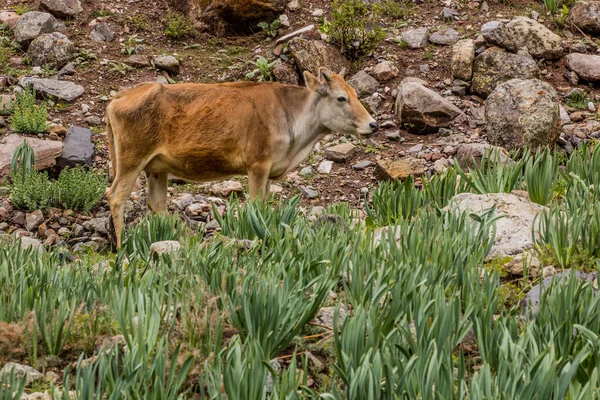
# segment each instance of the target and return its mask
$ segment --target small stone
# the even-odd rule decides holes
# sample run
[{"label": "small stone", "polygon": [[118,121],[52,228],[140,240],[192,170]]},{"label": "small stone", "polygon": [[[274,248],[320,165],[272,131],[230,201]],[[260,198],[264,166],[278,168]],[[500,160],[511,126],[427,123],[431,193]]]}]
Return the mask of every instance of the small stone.
[{"label": "small stone", "polygon": [[308,198],[309,199],[314,199],[318,197],[318,192],[315,190],[306,186],[301,186],[299,187],[304,197]]},{"label": "small stone", "polygon": [[361,161],[353,165],[352,168],[355,170],[363,170],[372,165],[372,162],[368,160],[363,160],[365,161]]},{"label": "small stone", "polygon": [[312,12],[312,16],[316,17],[320,17],[323,16],[324,12],[322,9],[316,8],[318,9],[316,9]]},{"label": "small stone", "polygon": [[180,69],[180,64],[178,60],[173,56],[158,56],[153,58],[153,63],[156,68],[164,70],[171,73],[178,74]]},{"label": "small stone", "polygon": [[42,243],[38,239],[26,236],[22,236],[19,240],[22,248],[27,249],[32,248],[35,252],[36,250],[41,254],[43,251],[43,247]]},{"label": "small stone", "polygon": [[368,74],[363,70],[361,70],[351,77],[347,82],[357,93],[358,97],[361,98],[371,95],[376,91],[379,86],[379,82]]},{"label": "small stone", "polygon": [[95,26],[93,31],[90,33],[89,37],[92,41],[99,42],[111,42],[116,38],[114,33],[108,24],[104,22],[100,22]]},{"label": "small stone", "polygon": [[279,16],[280,26],[284,28],[288,28],[290,27],[290,23],[289,18],[287,15],[283,14]]},{"label": "small stone", "polygon": [[29,386],[33,383],[42,379],[43,378],[43,374],[32,367],[12,362],[7,362],[4,366],[0,371],[0,380],[7,382],[10,377],[12,372],[14,371],[14,376],[18,379],[22,379],[26,377],[26,386]]},{"label": "small stone", "polygon": [[461,34],[457,31],[451,28],[444,28],[439,30],[434,33],[429,37],[429,41],[434,44],[439,45],[451,45],[457,42],[461,38]]},{"label": "small stone", "polygon": [[429,33],[429,28],[424,28],[413,29],[403,32],[402,35],[403,40],[404,40],[409,48],[414,49],[418,49],[423,47],[426,45]]},{"label": "small stone", "polygon": [[325,160],[318,165],[317,172],[323,174],[330,174],[333,166],[333,161]]},{"label": "small stone", "polygon": [[376,65],[373,69],[372,74],[377,80],[381,82],[390,80],[395,78],[399,75],[399,71],[397,67],[392,62],[386,61],[382,61]]},{"label": "small stone", "polygon": [[417,159],[410,157],[406,157],[406,158],[395,160],[386,159],[378,161],[375,172],[375,176],[380,180],[403,180],[410,176],[420,176],[425,173],[426,165],[426,161],[422,159]]},{"label": "small stone", "polygon": [[327,159],[337,162],[344,162],[350,158],[356,152],[356,148],[353,144],[349,143],[345,143],[334,146],[325,149],[325,155]]},{"label": "small stone", "polygon": [[313,170],[311,166],[307,166],[307,167],[302,168],[299,173],[300,176],[304,176],[304,177],[313,175]]},{"label": "small stone", "polygon": [[37,210],[35,211],[27,214],[26,217],[26,223],[25,221],[26,228],[29,232],[33,232],[44,220],[44,218],[43,214],[41,210]]},{"label": "small stone", "polygon": [[398,142],[403,141],[399,130],[393,130],[395,131],[390,131],[385,133],[386,138],[390,140],[390,141],[394,141]]},{"label": "small stone", "polygon": [[93,218],[83,223],[83,227],[88,231],[90,231],[101,234],[106,235],[108,234],[108,217],[101,217],[97,218]]},{"label": "small stone", "polygon": [[159,257],[163,254],[171,254],[176,253],[181,249],[181,245],[178,241],[172,240],[167,240],[165,241],[161,241],[152,243],[149,249],[150,254],[156,253]]},{"label": "small stone", "polygon": [[243,186],[240,182],[229,180],[228,181],[224,181],[220,183],[214,184],[210,187],[211,194],[218,196],[225,197],[229,197],[233,193],[243,193]]},{"label": "small stone", "polygon": [[291,11],[296,11],[299,7],[300,9],[300,5],[298,0],[292,0],[287,4],[287,8]]}]

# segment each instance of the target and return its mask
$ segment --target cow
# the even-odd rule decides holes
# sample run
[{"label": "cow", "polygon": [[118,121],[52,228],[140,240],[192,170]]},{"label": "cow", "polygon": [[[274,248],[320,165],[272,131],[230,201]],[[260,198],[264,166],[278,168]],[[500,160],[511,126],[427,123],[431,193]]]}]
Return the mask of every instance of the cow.
[{"label": "cow", "polygon": [[112,168],[113,182],[107,193],[117,247],[121,247],[121,234],[124,224],[124,206],[140,173],[144,170],[147,180],[147,204],[154,213],[167,211],[167,179],[169,175],[195,182],[218,180],[237,175],[247,175],[249,179],[249,194],[251,199],[268,195],[271,180],[280,179],[305,159],[320,139],[332,132],[363,138],[368,138],[378,130],[378,124],[358,100],[356,93],[341,76],[321,67],[316,76],[306,70],[303,75],[306,87],[268,82],[234,82],[215,84],[188,83],[169,85],[149,83],[119,92],[109,104],[106,113],[106,127]]}]

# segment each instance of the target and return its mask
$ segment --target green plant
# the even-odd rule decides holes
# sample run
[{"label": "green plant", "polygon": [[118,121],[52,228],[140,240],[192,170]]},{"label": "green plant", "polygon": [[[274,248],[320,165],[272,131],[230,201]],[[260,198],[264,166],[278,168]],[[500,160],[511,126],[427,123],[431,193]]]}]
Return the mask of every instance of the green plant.
[{"label": "green plant", "polygon": [[71,169],[67,168],[62,170],[59,176],[57,184],[56,197],[59,204],[66,209],[70,209],[87,213],[100,202],[104,195],[108,183],[106,177],[91,170],[86,171],[83,167],[79,166]]},{"label": "green plant", "polygon": [[318,27],[319,31],[320,32],[329,36],[330,35],[331,35],[332,28],[332,24],[326,19],[328,18],[324,18],[322,22]]},{"label": "green plant", "polygon": [[140,14],[136,14],[131,20],[133,26],[136,30],[137,31],[146,31],[150,30],[150,23],[146,17],[144,15]]},{"label": "green plant", "polygon": [[11,159],[10,169],[13,182],[18,181],[24,181],[28,173],[35,171],[35,154],[32,147],[29,144],[25,138],[22,144],[16,147]]},{"label": "green plant", "polygon": [[265,34],[266,34],[268,39],[271,38],[271,39],[276,37],[277,36],[280,25],[280,20],[278,19],[273,20],[270,24],[266,22],[260,22],[257,26],[262,29]]},{"label": "green plant", "polygon": [[15,95],[11,128],[17,132],[30,133],[34,134],[46,132],[48,128],[47,119],[47,110],[45,105],[35,105],[35,91],[28,84],[25,89]]},{"label": "green plant", "polygon": [[47,173],[40,173],[36,171],[27,171],[25,175],[13,181],[11,189],[11,199],[14,206],[19,209],[32,210],[45,209],[53,204],[55,193],[55,187],[48,177]]},{"label": "green plant", "polygon": [[361,0],[334,0],[332,7],[331,36],[331,40],[339,44],[343,53],[355,59],[370,53],[376,45],[379,42],[384,38],[385,34],[382,28],[377,25],[377,11]]},{"label": "green plant", "polygon": [[131,55],[135,53],[137,46],[139,43],[143,43],[143,39],[139,38],[137,34],[134,34],[129,36],[126,41],[125,41],[120,44],[121,48],[121,53],[125,55]]},{"label": "green plant", "polygon": [[545,149],[542,153],[528,158],[525,168],[525,180],[530,199],[534,202],[543,205],[547,205],[553,197],[557,183],[559,173],[558,166],[558,158],[555,152],[553,155],[549,149]]},{"label": "green plant", "polygon": [[469,190],[479,194],[492,193],[508,193],[514,189],[518,188],[523,179],[523,174],[524,166],[527,161],[527,157],[523,157],[518,161],[514,161],[510,159],[502,161],[499,150],[494,150],[485,152],[480,165],[473,168],[469,168],[467,173],[462,169],[459,164],[456,164],[456,168],[461,178],[469,186]]},{"label": "green plant", "polygon": [[31,11],[33,11],[29,5],[27,4],[19,4],[12,7],[12,8],[18,15],[22,15]]},{"label": "green plant", "polygon": [[75,308],[64,299],[43,294],[35,306],[35,311],[39,332],[47,352],[53,356],[58,356],[63,349],[70,335],[70,328]]},{"label": "green plant", "polygon": [[111,64],[110,71],[120,73],[118,74],[124,75],[134,70],[135,69],[131,66],[127,64],[118,62],[112,62]]},{"label": "green plant", "polygon": [[572,91],[569,96],[565,97],[565,105],[575,109],[587,110],[588,106],[588,102],[592,101],[588,94],[582,90],[578,89]]},{"label": "green plant", "polygon": [[256,79],[258,81],[273,81],[273,76],[272,71],[276,61],[269,63],[266,58],[260,56],[253,64],[257,67],[245,75],[246,79],[252,80]]},{"label": "green plant", "polygon": [[81,49],[79,52],[74,54],[74,60],[76,64],[80,67],[84,67],[88,65],[92,61],[97,60],[97,56],[93,53],[92,53],[85,49]]},{"label": "green plant", "polygon": [[194,30],[191,21],[182,15],[178,13],[169,13],[166,18],[167,18],[167,22],[166,27],[164,32],[167,37],[174,40],[180,40],[192,34]]},{"label": "green plant", "polygon": [[374,4],[373,9],[377,14],[383,15],[391,18],[398,19],[406,19],[409,14],[409,7],[404,2],[404,0],[399,1],[395,0],[384,0],[379,3]]},{"label": "green plant", "polygon": [[422,56],[422,59],[426,60],[430,60],[433,59],[434,53],[433,55],[433,50],[430,46],[430,48],[428,48]]},{"label": "green plant", "polygon": [[133,228],[126,230],[126,234],[123,243],[123,251],[130,256],[136,255],[147,259],[149,256],[149,248],[152,243],[165,240],[178,240],[183,234],[185,227],[177,217],[176,215],[153,215],[143,219]]}]

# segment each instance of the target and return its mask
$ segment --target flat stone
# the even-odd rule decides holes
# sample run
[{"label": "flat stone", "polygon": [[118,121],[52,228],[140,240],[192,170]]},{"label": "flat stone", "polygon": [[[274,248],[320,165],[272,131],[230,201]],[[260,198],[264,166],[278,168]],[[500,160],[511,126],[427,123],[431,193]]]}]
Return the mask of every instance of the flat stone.
[{"label": "flat stone", "polygon": [[108,217],[99,217],[97,218],[93,218],[83,223],[83,227],[88,231],[90,231],[104,235],[108,235]]},{"label": "flat stone", "polygon": [[4,11],[0,11],[0,23],[6,24],[8,27],[12,29],[15,25],[17,21],[20,17],[15,11],[9,10],[2,10]]},{"label": "flat stone", "polygon": [[380,180],[403,180],[411,176],[420,176],[424,174],[426,170],[426,161],[422,159],[417,159],[410,157],[407,157],[397,160],[386,159],[378,161],[376,166],[375,173],[376,178]]},{"label": "flat stone", "polygon": [[73,17],[83,11],[83,9],[79,0],[41,0],[41,6],[52,14],[57,17],[64,18]]},{"label": "flat stone", "polygon": [[317,172],[323,174],[330,174],[332,170],[333,165],[333,161],[325,160],[318,165]]},{"label": "flat stone", "polygon": [[153,63],[156,68],[164,70],[168,72],[176,74],[179,73],[180,68],[180,64],[178,60],[173,56],[157,56],[153,58]]},{"label": "flat stone", "polygon": [[600,81],[600,56],[577,53],[570,53],[564,59],[564,63],[566,67],[573,71],[582,79],[591,82],[596,82]]},{"label": "flat stone", "polygon": [[240,182],[229,180],[218,183],[213,184],[210,188],[211,194],[218,196],[225,197],[229,197],[233,193],[243,193],[243,186]]},{"label": "flat stone", "polygon": [[91,130],[81,127],[73,126],[68,129],[64,143],[64,147],[61,155],[57,161],[57,165],[62,168],[67,167],[73,167],[79,165],[91,165],[93,161],[93,157],[95,152],[95,145],[92,140],[93,134]]},{"label": "flat stone", "polygon": [[326,158],[332,161],[339,162],[344,162],[350,158],[356,152],[356,148],[353,144],[349,143],[345,143],[337,145],[325,149],[325,154]]},{"label": "flat stone", "polygon": [[316,75],[320,67],[324,67],[334,72],[339,72],[345,69],[346,71],[350,70],[351,65],[350,61],[345,58],[337,47],[320,40],[307,40],[298,37],[291,39],[288,43],[288,49],[291,57],[296,64],[297,68],[300,72],[308,71]]},{"label": "flat stone", "polygon": [[429,34],[429,29],[424,27],[423,28],[413,29],[406,31],[402,33],[402,38],[407,44],[409,48],[414,49],[418,49],[423,47],[426,45]]},{"label": "flat stone", "polygon": [[24,77],[18,80],[21,87],[26,87],[27,84],[31,85],[36,92],[40,92],[46,95],[50,95],[69,102],[74,100],[84,94],[84,88],[81,86],[69,81],[42,78]]},{"label": "flat stone", "polygon": [[14,376],[18,379],[22,379],[26,377],[26,386],[29,386],[35,382],[39,381],[43,378],[43,374],[32,367],[12,362],[7,362],[4,366],[0,371],[0,380],[7,382],[10,377],[12,372],[14,371]]},{"label": "flat stone", "polygon": [[363,160],[353,165],[352,168],[355,170],[363,170],[372,165],[372,162],[368,160]]},{"label": "flat stone", "polygon": [[[332,329],[334,328],[334,319],[336,307],[334,305],[330,307],[324,307],[320,309],[317,313],[315,317],[315,322],[321,325],[326,326]],[[346,312],[344,308],[340,307],[338,318],[338,322],[336,325],[341,328],[345,320],[346,316]]]},{"label": "flat stone", "polygon": [[37,210],[26,214],[26,223],[25,221],[26,229],[30,232],[34,232],[37,227],[44,221],[44,216],[41,210]]},{"label": "flat stone", "polygon": [[21,247],[25,250],[31,248],[32,248],[34,252],[36,251],[41,254],[42,253],[44,249],[42,243],[37,239],[32,237],[26,236],[22,236],[19,240]]},{"label": "flat stone", "polygon": [[149,249],[150,254],[156,253],[159,257],[163,254],[171,254],[176,253],[181,250],[181,245],[178,241],[172,240],[167,240],[165,241],[161,241],[152,243]]},{"label": "flat stone", "polygon": [[390,80],[395,78],[399,75],[399,71],[397,67],[392,62],[388,61],[383,61],[375,65],[372,72],[373,76],[379,81],[382,82]]},{"label": "flat stone", "polygon": [[299,173],[300,176],[309,176],[313,175],[313,170],[311,166],[307,166],[307,167],[302,168]]},{"label": "flat stone", "polygon": [[128,65],[135,67],[147,67],[151,65],[150,60],[149,62],[148,57],[141,55],[132,55],[128,57],[127,57],[124,62]]},{"label": "flat stone", "polygon": [[94,28],[90,34],[89,37],[92,41],[97,42],[110,42],[115,39],[115,35],[109,25],[105,22],[100,22],[94,26]]},{"label": "flat stone", "polygon": [[314,199],[318,197],[318,192],[315,190],[306,186],[299,186],[301,193],[302,191],[303,196],[309,199]]},{"label": "flat stone", "polygon": [[461,34],[457,31],[451,28],[443,28],[433,33],[429,38],[429,42],[438,45],[451,45],[455,43],[461,39]]},{"label": "flat stone", "polygon": [[[63,149],[63,143],[59,141],[46,140],[30,137],[26,137],[27,141],[34,151],[36,169],[41,170],[54,166]],[[15,134],[9,134],[0,140],[0,177],[6,176],[10,176],[10,165],[13,153],[17,147],[23,143],[25,137]]]},{"label": "flat stone", "polygon": [[469,39],[464,39],[456,42],[452,49],[451,67],[453,76],[456,79],[460,79],[466,81],[470,81],[473,73],[473,64],[475,57],[475,46],[473,40]]}]

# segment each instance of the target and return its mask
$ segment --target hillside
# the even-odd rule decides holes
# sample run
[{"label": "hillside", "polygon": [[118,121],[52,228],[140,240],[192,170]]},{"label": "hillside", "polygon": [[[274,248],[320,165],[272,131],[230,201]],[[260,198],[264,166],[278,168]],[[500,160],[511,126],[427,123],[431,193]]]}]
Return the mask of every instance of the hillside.
[{"label": "hillside", "polygon": [[[597,271],[600,266],[600,124],[598,107],[600,8],[596,2],[476,1],[430,1],[184,0],[53,0],[27,1],[5,0],[0,17],[0,399],[90,398],[331,399],[600,399]],[[146,204],[147,182],[142,173],[126,203],[123,249],[116,249],[106,191],[112,180],[104,111],[117,92],[149,81],[170,85],[187,82],[271,81],[304,86],[304,70],[319,76],[321,66],[342,74],[381,129],[366,141],[336,133],[327,134],[296,169],[272,185],[268,201],[249,201],[248,178],[237,176],[223,182],[192,183],[169,177],[167,215],[153,215]]]}]

